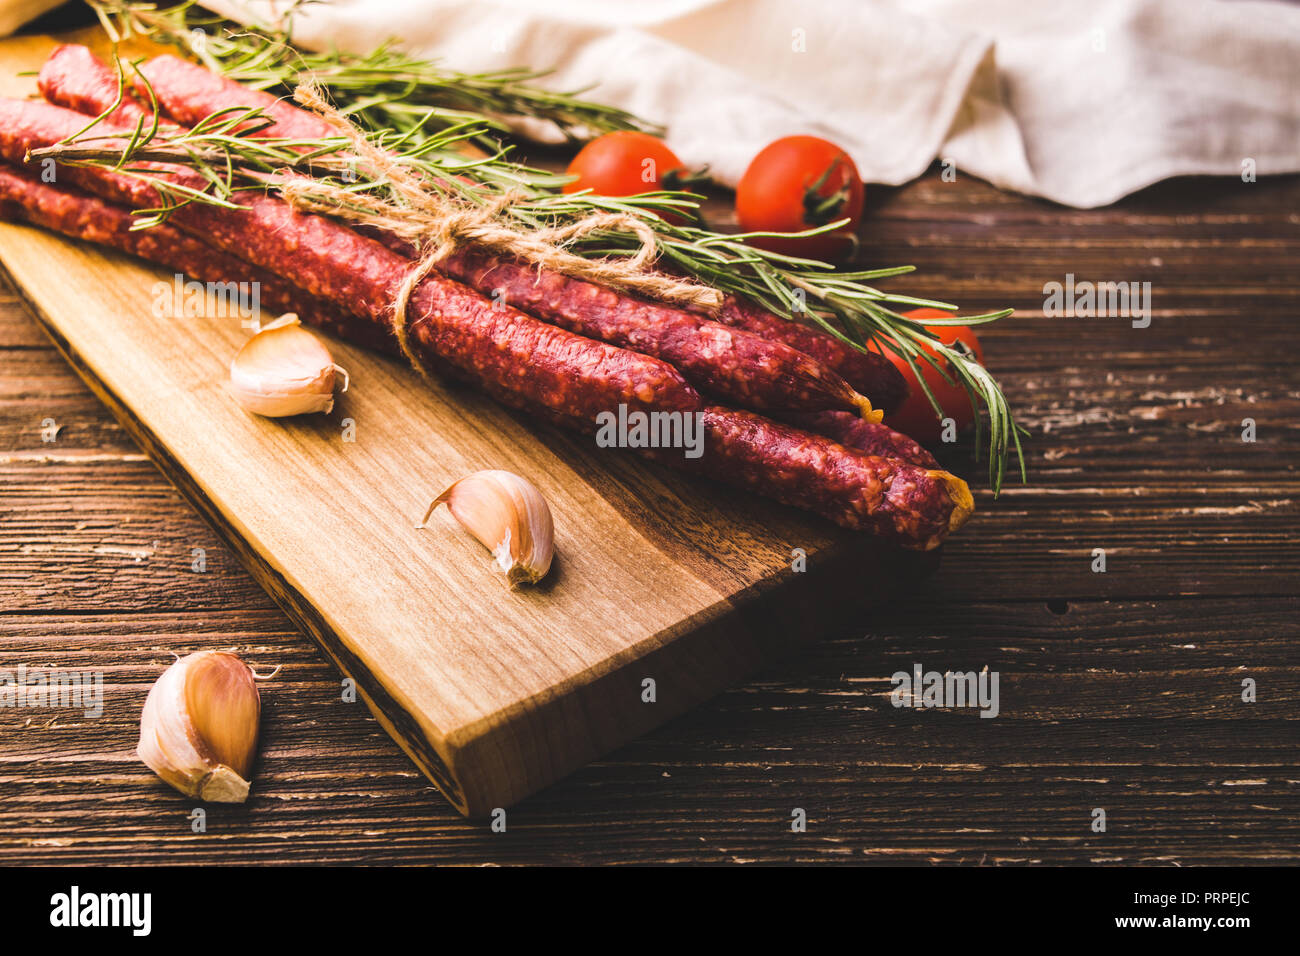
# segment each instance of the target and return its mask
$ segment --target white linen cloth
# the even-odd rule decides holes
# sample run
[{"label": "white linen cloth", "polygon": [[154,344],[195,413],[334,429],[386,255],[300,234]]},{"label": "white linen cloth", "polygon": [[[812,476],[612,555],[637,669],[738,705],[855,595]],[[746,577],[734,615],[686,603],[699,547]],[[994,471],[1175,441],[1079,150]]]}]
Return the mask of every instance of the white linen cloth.
[{"label": "white linen cloth", "polygon": [[[1080,207],[1101,206],[1163,178],[1185,174],[1266,175],[1300,170],[1300,7],[1261,0],[601,0],[335,0],[303,6],[294,16],[296,43],[364,52],[392,37],[405,49],[471,72],[521,65],[556,70],[545,82],[554,89],[592,88],[586,95],[665,125],[667,142],[688,166],[708,164],[715,178],[733,186],[757,151],[777,137],[802,132],[826,137],[849,150],[866,181],[897,185],[917,176],[936,159],[1002,187]],[[288,6],[281,0],[204,0],[204,5],[234,19],[272,21]]]}]

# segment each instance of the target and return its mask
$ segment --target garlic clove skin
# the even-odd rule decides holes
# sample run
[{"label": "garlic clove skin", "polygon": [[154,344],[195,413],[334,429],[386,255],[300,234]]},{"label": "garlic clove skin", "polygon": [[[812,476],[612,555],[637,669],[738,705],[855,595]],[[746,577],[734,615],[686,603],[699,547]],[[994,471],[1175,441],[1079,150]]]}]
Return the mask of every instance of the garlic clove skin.
[{"label": "garlic clove skin", "polygon": [[211,802],[244,802],[248,795],[252,764],[255,757],[260,716],[260,697],[251,670],[237,657],[229,653],[204,651],[177,660],[160,676],[148,694],[141,716],[141,732],[137,753],[141,760],[169,785],[188,796]]},{"label": "garlic clove skin", "polygon": [[453,517],[481,543],[491,551],[512,589],[524,583],[532,584],[541,580],[548,572],[553,559],[553,520],[547,500],[532,483],[519,476],[505,470],[485,470],[470,475],[457,481],[435,499],[421,523],[422,528],[439,504],[446,503]]},{"label": "garlic clove skin", "polygon": [[[332,411],[336,372],[341,371],[333,362],[329,352],[316,336],[302,327],[297,315],[289,312],[262,328],[247,341],[232,360],[230,370],[230,388],[239,404],[246,410],[267,417],[285,417]],[[347,389],[346,372],[343,389]]]}]

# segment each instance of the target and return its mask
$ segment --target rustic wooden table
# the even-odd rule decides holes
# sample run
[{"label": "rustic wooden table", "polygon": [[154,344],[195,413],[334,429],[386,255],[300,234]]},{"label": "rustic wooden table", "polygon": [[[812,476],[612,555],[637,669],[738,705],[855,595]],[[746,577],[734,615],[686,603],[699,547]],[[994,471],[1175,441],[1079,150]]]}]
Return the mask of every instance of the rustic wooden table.
[{"label": "rustic wooden table", "polygon": [[[982,490],[976,518],[949,544],[939,574],[868,619],[847,621],[808,651],[512,809],[505,834],[460,819],[360,705],[341,700],[339,673],[283,616],[54,352],[10,284],[0,290],[0,664],[102,669],[107,709],[97,720],[68,711],[0,710],[0,849],[7,863],[647,863],[651,862],[1276,863],[1300,860],[1300,682],[1295,645],[1300,575],[1300,378],[1294,358],[1300,292],[1300,178],[1182,181],[1160,185],[1106,210],[1079,212],[1002,193],[964,176],[944,183],[935,171],[903,190],[874,189],[861,259],[919,267],[889,287],[947,298],[970,310],[1015,305],[1016,315],[983,334],[988,359],[1028,428],[1029,485],[1012,485],[996,503]],[[209,807],[207,833],[192,833],[187,803],[133,758],[140,703],[171,654],[222,646],[284,670],[264,689],[264,743],[249,804]],[[993,670],[1000,674],[1001,714],[988,721],[969,711],[894,709],[889,676],[916,663],[935,670]],[[1153,317],[1147,329],[1119,317],[1045,318],[1043,284],[1069,275],[1092,281],[1150,281]],[[983,487],[983,466],[959,459],[953,466]],[[207,573],[191,571],[192,548],[206,549]],[[807,832],[791,832],[793,808],[807,810]],[[1106,549],[1106,572],[1093,572],[1095,548]],[[42,441],[45,420],[58,423],[57,441]],[[1242,701],[1244,679],[1255,681],[1257,701]],[[1245,418],[1256,422],[1256,441],[1242,442]],[[1095,808],[1106,810],[1106,831],[1094,831]]]}]

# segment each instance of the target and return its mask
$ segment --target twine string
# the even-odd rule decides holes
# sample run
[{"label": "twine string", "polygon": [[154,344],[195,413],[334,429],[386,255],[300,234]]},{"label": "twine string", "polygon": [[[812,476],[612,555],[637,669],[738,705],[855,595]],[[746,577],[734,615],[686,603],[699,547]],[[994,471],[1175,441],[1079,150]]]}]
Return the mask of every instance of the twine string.
[{"label": "twine string", "polygon": [[[439,263],[464,245],[511,256],[537,267],[672,304],[714,313],[721,307],[722,293],[706,286],[651,271],[658,254],[656,233],[643,219],[624,213],[595,213],[572,223],[527,231],[503,219],[505,210],[524,196],[510,189],[479,205],[451,196],[433,187],[395,155],[374,145],[362,130],[326,101],[316,84],[306,80],[295,88],[294,99],[340,132],[350,143],[354,161],[392,189],[392,200],[348,190],[342,186],[305,177],[286,177],[278,186],[285,200],[300,210],[322,213],[374,228],[413,244],[421,254],[400,285],[393,304],[392,327],[403,354],[422,372],[426,370],[409,345],[406,315],[411,294]],[[602,230],[632,233],[640,243],[635,253],[627,257],[587,259],[568,250],[567,244]]]}]

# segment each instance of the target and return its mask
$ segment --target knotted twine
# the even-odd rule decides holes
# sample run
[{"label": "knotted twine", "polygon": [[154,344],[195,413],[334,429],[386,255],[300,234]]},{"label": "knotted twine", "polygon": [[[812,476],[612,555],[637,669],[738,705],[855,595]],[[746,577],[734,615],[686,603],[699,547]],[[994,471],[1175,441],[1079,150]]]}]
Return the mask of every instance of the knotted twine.
[{"label": "knotted twine", "polygon": [[[440,262],[463,245],[505,254],[544,269],[661,301],[716,313],[723,299],[718,290],[649,270],[657,257],[657,236],[642,218],[622,213],[596,213],[563,226],[524,230],[506,221],[502,213],[525,196],[509,189],[480,206],[428,186],[421,174],[402,163],[399,157],[372,144],[363,131],[325,100],[318,87],[310,81],[297,85],[293,98],[340,132],[350,143],[356,165],[367,167],[374,179],[386,182],[394,198],[385,199],[306,177],[286,177],[278,186],[285,200],[298,209],[321,213],[371,227],[414,244],[421,256],[400,285],[393,307],[392,328],[404,356],[423,373],[424,365],[409,346],[406,317],[409,300],[416,287]],[[630,257],[588,259],[569,251],[567,244],[600,230],[623,231],[637,236],[640,248]]]}]

